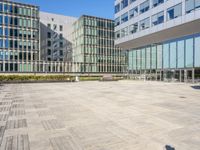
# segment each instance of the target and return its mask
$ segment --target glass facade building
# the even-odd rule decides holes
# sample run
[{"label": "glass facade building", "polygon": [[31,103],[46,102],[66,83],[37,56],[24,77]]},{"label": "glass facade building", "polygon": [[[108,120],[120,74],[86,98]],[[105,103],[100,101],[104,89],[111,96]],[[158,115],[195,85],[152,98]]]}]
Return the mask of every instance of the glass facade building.
[{"label": "glass facade building", "polygon": [[74,43],[73,50],[73,61],[81,63],[80,62],[84,64],[85,65],[80,68],[76,68],[78,69],[76,71],[80,72],[109,73],[122,73],[126,67],[126,52],[120,50],[122,49],[119,48],[114,46],[114,22],[115,21],[106,19],[89,16],[82,16],[74,23],[73,42]]},{"label": "glass facade building", "polygon": [[39,17],[38,15],[39,13],[39,8],[36,6],[18,3],[10,1],[0,1],[0,71],[3,72],[28,72],[33,71],[34,67],[34,62],[39,60]]},{"label": "glass facade building", "polygon": [[[129,4],[122,8],[121,4],[122,0],[116,0],[115,3],[115,44],[123,49],[123,50],[128,51],[128,65],[127,72],[132,75],[141,78],[153,78],[161,80],[165,80],[172,79],[182,81],[187,81],[191,79],[194,83],[195,79],[200,80],[200,30],[199,26],[200,14],[200,0],[181,0],[177,1],[167,0],[127,0]],[[125,13],[127,16],[126,21],[122,21]]]}]

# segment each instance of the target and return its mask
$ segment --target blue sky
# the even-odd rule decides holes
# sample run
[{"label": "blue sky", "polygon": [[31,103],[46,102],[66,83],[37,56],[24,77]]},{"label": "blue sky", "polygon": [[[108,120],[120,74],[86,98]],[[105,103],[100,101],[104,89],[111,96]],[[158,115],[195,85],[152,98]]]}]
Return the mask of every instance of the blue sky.
[{"label": "blue sky", "polygon": [[83,14],[90,15],[94,16],[107,18],[112,19],[114,18],[114,0],[13,0],[15,1],[25,3],[34,4],[40,6],[40,10],[43,11],[49,12],[66,15],[71,16],[79,17],[80,16]]}]

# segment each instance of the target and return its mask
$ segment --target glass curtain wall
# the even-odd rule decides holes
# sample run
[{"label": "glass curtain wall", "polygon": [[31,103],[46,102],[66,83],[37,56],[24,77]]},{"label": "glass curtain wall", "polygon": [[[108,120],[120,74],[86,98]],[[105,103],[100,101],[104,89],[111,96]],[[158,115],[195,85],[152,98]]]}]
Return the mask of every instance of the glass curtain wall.
[{"label": "glass curtain wall", "polygon": [[129,53],[129,63],[130,61],[129,65],[129,69],[138,70],[153,70],[158,69],[156,70],[161,70],[172,69],[170,70],[177,69],[184,69],[184,68],[188,69],[195,68],[199,68],[200,66],[200,34],[195,34],[197,35],[193,35],[165,42],[158,45],[152,45],[140,48],[130,50]]}]

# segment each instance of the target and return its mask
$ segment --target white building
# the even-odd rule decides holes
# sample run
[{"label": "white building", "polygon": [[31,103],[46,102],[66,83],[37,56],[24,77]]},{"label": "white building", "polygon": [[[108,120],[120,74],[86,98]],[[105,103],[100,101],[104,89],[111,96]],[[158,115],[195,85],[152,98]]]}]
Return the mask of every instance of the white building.
[{"label": "white building", "polygon": [[64,61],[64,62],[68,61],[72,61],[72,40],[73,24],[77,19],[78,18],[66,16],[49,13],[44,12],[40,12],[40,18],[41,46],[41,60],[52,61]]},{"label": "white building", "polygon": [[115,0],[115,44],[125,50],[129,50],[129,61],[128,70],[129,72],[138,74],[145,73],[153,73],[157,74],[159,71],[159,78],[163,80],[167,76],[179,77],[180,81],[190,79],[200,78],[200,33],[200,0]]}]

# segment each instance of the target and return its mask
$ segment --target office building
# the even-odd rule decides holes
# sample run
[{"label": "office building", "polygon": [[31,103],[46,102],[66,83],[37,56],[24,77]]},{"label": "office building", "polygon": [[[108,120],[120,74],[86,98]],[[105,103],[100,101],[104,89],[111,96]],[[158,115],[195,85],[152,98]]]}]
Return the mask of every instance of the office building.
[{"label": "office building", "polygon": [[35,62],[39,60],[39,51],[40,53],[39,46],[39,7],[27,4],[25,4],[9,1],[1,0],[0,3],[0,72],[30,72],[35,70],[36,68]]},{"label": "office building", "polygon": [[124,50],[128,50],[129,60],[127,71],[131,74],[138,75],[143,75],[162,80],[173,79],[183,81],[193,80],[200,78],[200,0],[126,0],[115,0],[115,44]]},{"label": "office building", "polygon": [[83,15],[74,23],[73,42],[74,43],[73,50],[73,61],[76,62],[80,62],[84,64],[84,65],[80,67],[75,69],[76,72],[83,72],[87,73],[91,72],[98,73],[122,73],[126,67],[126,52],[120,50],[120,48],[114,46],[114,21],[112,20],[101,18]]}]

